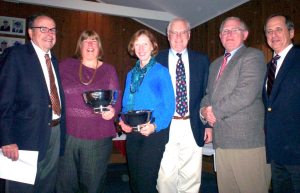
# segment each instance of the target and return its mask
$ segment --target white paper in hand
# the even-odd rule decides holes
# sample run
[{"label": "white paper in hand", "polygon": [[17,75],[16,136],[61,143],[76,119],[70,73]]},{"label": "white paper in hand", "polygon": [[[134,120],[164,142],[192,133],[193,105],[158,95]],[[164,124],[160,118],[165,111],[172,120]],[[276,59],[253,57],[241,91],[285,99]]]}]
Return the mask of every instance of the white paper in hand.
[{"label": "white paper in hand", "polygon": [[13,161],[4,156],[1,149],[0,150],[0,178],[30,184],[34,184],[36,176],[37,170],[38,151],[31,151],[19,150],[19,158],[17,161]]}]

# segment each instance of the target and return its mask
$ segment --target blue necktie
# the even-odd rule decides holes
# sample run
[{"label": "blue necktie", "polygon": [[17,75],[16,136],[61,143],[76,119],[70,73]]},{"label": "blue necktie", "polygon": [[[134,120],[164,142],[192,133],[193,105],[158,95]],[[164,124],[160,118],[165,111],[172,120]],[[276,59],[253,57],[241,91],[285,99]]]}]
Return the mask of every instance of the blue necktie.
[{"label": "blue necktie", "polygon": [[188,111],[187,96],[187,92],[186,79],[185,70],[184,65],[182,61],[181,54],[179,53],[175,54],[179,57],[176,67],[176,111],[182,118]]}]

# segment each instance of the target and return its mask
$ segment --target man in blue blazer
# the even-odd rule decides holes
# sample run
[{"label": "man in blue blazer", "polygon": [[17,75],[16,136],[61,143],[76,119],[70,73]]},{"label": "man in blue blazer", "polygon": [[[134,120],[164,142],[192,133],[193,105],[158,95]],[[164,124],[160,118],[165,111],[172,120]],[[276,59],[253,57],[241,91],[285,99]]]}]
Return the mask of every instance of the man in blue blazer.
[{"label": "man in blue blazer", "polygon": [[187,49],[188,42],[190,38],[190,26],[189,22],[181,18],[176,18],[169,23],[167,31],[171,49],[161,51],[156,58],[158,62],[164,65],[168,68],[171,75],[174,91],[176,91],[176,67],[178,64],[179,58],[177,54],[181,54],[181,58],[184,66],[186,76],[187,102],[188,109],[184,116],[181,116],[177,107],[170,126],[169,140],[164,153],[160,168],[157,187],[158,191],[163,193],[192,192],[198,193],[199,191],[201,180],[202,158],[202,147],[206,141],[208,144],[212,139],[212,133],[210,128],[205,131],[199,116],[200,104],[201,100],[205,93],[207,81],[209,65],[209,60],[207,56]]},{"label": "man in blue blazer", "polygon": [[265,106],[265,123],[266,141],[267,159],[271,164],[273,193],[281,193],[279,192],[291,193],[300,192],[300,48],[293,45],[292,40],[294,36],[294,25],[289,17],[281,15],[272,15],[267,20],[265,27],[265,33],[268,45],[273,49],[277,62],[275,71],[271,60],[268,64],[268,72],[265,78],[265,82],[263,90],[263,99]]},{"label": "man in blue blazer", "polygon": [[[58,163],[59,155],[63,151],[65,135],[65,121],[64,98],[63,92],[58,74],[58,63],[54,56],[50,50],[55,44],[56,40],[56,25],[54,20],[48,16],[40,14],[32,16],[28,20],[28,31],[31,41],[26,44],[13,47],[6,49],[0,59],[0,146],[4,155],[12,160],[19,160],[19,150],[27,150],[38,151],[38,160],[37,173],[34,185],[6,180],[6,193],[53,193],[56,180],[56,172]],[[48,71],[46,63],[45,54],[48,54],[51,59],[50,65],[54,70],[54,74]],[[50,93],[57,91],[58,97],[54,100],[50,99]],[[55,100],[57,108],[52,108]]]}]

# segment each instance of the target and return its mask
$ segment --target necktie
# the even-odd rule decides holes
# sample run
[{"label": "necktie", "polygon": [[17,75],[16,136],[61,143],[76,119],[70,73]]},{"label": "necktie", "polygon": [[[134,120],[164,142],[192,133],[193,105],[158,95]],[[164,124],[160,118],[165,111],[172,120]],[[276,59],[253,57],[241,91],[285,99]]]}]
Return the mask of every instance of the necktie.
[{"label": "necktie", "polygon": [[227,64],[227,60],[229,56],[230,58],[231,54],[229,53],[225,53],[223,60],[223,62],[219,71],[217,78],[217,81],[219,79],[224,71]]},{"label": "necktie", "polygon": [[271,62],[268,72],[267,90],[267,92],[268,96],[269,96],[272,90],[273,82],[274,84],[276,70],[277,66],[277,61],[280,57],[279,55],[275,55],[272,59]]},{"label": "necktie", "polygon": [[176,111],[182,118],[188,112],[187,95],[186,78],[184,65],[182,61],[181,54],[179,53],[175,54],[179,57],[176,67]]},{"label": "necktie", "polygon": [[60,115],[61,111],[60,103],[58,95],[57,88],[55,82],[55,80],[52,67],[51,60],[48,54],[45,54],[45,57],[48,71],[49,75],[50,85],[50,99],[52,104],[52,108],[55,114]]}]

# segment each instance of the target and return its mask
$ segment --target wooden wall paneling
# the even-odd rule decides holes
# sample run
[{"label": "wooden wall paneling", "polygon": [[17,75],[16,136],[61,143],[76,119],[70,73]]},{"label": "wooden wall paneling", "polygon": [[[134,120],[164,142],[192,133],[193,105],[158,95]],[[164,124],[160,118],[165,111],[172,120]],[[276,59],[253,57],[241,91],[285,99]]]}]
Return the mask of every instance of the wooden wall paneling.
[{"label": "wooden wall paneling", "polygon": [[[69,10],[19,3],[15,3],[0,1],[0,13],[5,16],[25,18],[37,12],[42,12],[51,15],[56,21],[59,32],[57,35],[57,43],[53,50],[57,57],[61,59],[72,56],[75,50],[76,42],[81,32],[88,28],[93,29],[99,33],[104,47],[104,60],[116,67],[119,77],[121,85],[124,85],[125,78],[128,71],[132,68],[135,63],[136,59],[129,56],[127,52],[127,46],[131,37],[138,29],[145,28],[150,30],[157,38],[161,49],[169,47],[166,36],[154,31],[143,25],[129,18],[105,15],[97,13]],[[219,28],[222,21],[229,16],[238,16],[245,20],[250,30],[250,35],[246,45],[261,49],[264,53],[266,57],[266,61],[272,57],[272,52],[266,43],[263,28],[266,19],[270,14],[278,13],[290,15],[295,24],[295,37],[294,39],[296,44],[300,44],[300,11],[300,0],[276,0],[275,4],[273,0],[250,0],[250,1],[214,18],[207,22],[195,28],[191,31],[191,39],[189,44],[189,48],[206,53],[208,54],[211,61],[223,54],[224,50],[219,39]]]},{"label": "wooden wall paneling", "polygon": [[[275,4],[273,0],[250,0],[250,1],[238,7],[218,16],[211,20],[199,26],[192,30],[192,37],[190,45],[190,48],[195,50],[202,51],[206,52],[209,56],[211,60],[215,59],[222,54],[224,50],[221,45],[219,39],[218,35],[219,31],[219,27],[222,21],[227,17],[232,16],[236,16],[241,18],[245,21],[248,26],[250,30],[250,35],[246,41],[246,45],[260,49],[264,52],[267,61],[272,57],[272,53],[271,49],[267,45],[265,37],[263,28],[265,23],[266,18],[270,15],[276,13],[289,15],[292,19],[295,24],[295,28],[296,32],[294,39],[295,44],[300,44],[300,37],[298,33],[300,30],[300,12],[297,10],[300,10],[300,0],[277,0]],[[203,44],[199,41],[202,41],[201,37],[196,37],[199,35],[196,33],[202,33],[204,29],[208,30],[207,40],[207,44],[203,48],[198,46]]]},{"label": "wooden wall paneling", "polygon": [[224,49],[221,43],[219,35],[219,29],[222,21],[220,17],[219,19],[209,22],[208,23],[208,27],[209,31],[208,36],[208,40],[209,40],[207,45],[208,47],[208,54],[210,57],[211,61],[215,60],[216,58],[220,56],[224,53]]},{"label": "wooden wall paneling", "polygon": [[58,54],[58,56],[61,60],[74,55],[76,46],[79,28],[78,25],[78,20],[71,19],[74,18],[79,18],[80,14],[81,13],[73,13],[69,11],[64,11],[64,16],[57,25],[58,29],[57,40],[58,49],[56,53]]}]

